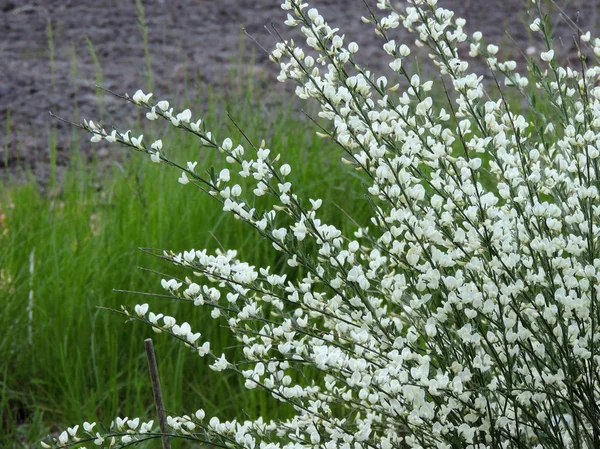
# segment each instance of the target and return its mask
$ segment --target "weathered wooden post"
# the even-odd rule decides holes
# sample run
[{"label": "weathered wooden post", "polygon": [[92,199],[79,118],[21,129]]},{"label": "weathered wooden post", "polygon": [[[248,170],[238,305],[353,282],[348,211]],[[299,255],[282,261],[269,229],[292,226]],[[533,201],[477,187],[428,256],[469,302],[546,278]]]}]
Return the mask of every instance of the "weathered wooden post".
[{"label": "weathered wooden post", "polygon": [[163,435],[162,438],[162,449],[171,449],[169,438],[166,434],[165,430],[166,426],[166,415],[163,400],[155,353],[153,346],[152,338],[144,339],[144,344],[148,361],[148,365],[150,374],[155,405],[157,413],[160,430]]}]

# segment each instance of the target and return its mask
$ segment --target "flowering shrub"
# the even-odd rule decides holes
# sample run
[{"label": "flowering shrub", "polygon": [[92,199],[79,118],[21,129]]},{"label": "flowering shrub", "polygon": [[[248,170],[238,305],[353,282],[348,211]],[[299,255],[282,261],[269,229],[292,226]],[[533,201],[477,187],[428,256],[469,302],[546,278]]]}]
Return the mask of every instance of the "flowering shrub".
[{"label": "flowering shrub", "polygon": [[[209,357],[214,371],[231,370],[244,377],[247,389],[260,388],[293,407],[293,419],[276,421],[223,421],[200,410],[191,415],[168,417],[169,435],[222,447],[259,448],[600,448],[600,171],[600,66],[589,66],[581,53],[578,68],[562,67],[556,59],[547,21],[537,0],[533,1],[538,16],[529,27],[541,35],[546,49],[528,62],[530,77],[519,75],[515,61],[499,61],[495,45],[485,45],[480,32],[467,35],[464,20],[430,0],[410,0],[407,8],[398,11],[386,0],[377,2],[385,17],[372,14],[362,20],[375,25],[393,70],[407,88],[375,77],[358,64],[358,47],[328,25],[318,11],[297,0],[283,0],[288,26],[300,26],[312,57],[292,41],[278,43],[270,58],[281,66],[279,80],[294,80],[298,97],[320,102],[320,117],[332,123],[319,133],[334,140],[344,153],[344,161],[363,174],[372,211],[372,226],[348,235],[318,218],[322,200],[301,198],[294,191],[292,168],[265,146],[217,138],[187,110],[176,114],[167,101],[152,102],[152,95],[139,91],[129,100],[147,110],[148,120],[164,120],[199,137],[203,145],[224,153],[228,168],[202,175],[195,162],[178,163],[168,158],[160,139],[150,144],[128,132],[108,131],[90,121],[82,124],[95,141],[118,142],[144,153],[155,162],[179,167],[181,184],[193,184],[218,201],[223,210],[242,220],[287,258],[288,272],[274,272],[268,267],[257,268],[237,258],[236,251],[164,253],[162,257],[190,272],[184,280],[162,279],[162,287],[172,297],[211,309],[211,317],[224,319],[241,344],[240,360],[226,360],[191,325],[138,304],[122,313],[180,341],[202,357]],[[98,431],[93,423],[76,426],[43,443],[43,447],[66,447],[88,441],[102,447],[121,447],[162,436],[152,422],[118,417],[107,430]],[[404,62],[412,50],[390,38],[399,25],[416,34],[415,45],[427,48],[447,91],[443,101],[431,99],[432,82],[411,73]],[[489,85],[469,69],[465,54],[484,60],[489,69]],[[526,117],[505,100],[504,90],[512,89],[531,106]],[[600,56],[600,42],[583,33],[576,41]],[[295,375],[309,365],[320,375],[311,380]],[[274,206],[261,208],[254,197],[271,196]],[[546,98],[548,110],[536,111],[533,98]],[[287,279],[293,270],[300,270],[299,280]],[[235,182],[235,177],[244,178],[250,189]]]}]

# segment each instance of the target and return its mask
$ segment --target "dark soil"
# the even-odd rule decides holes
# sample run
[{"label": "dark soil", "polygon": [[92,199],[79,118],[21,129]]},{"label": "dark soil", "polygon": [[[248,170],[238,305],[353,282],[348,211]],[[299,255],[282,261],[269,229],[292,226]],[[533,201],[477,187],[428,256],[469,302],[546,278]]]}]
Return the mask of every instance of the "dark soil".
[{"label": "dark soil", "polygon": [[[68,163],[71,131],[67,125],[54,121],[48,114],[49,109],[68,119],[99,118],[98,100],[94,88],[95,70],[86,39],[91,43],[101,66],[104,87],[120,93],[133,93],[137,88],[146,86],[144,49],[134,0],[47,0],[25,1],[0,0],[0,169],[7,162],[11,174],[28,167],[41,180],[47,179],[50,165],[52,127],[56,127],[57,165],[63,166]],[[264,28],[273,22],[284,37],[299,37],[282,24],[286,14],[275,0],[143,0],[149,32],[149,48],[155,85],[155,97],[182,101],[184,80],[229,89],[234,88],[227,82],[233,60],[237,70],[263,78],[267,85],[274,86],[277,69],[255,43],[246,38],[246,53],[240,68],[237,58],[242,27],[268,50],[274,46],[274,39]],[[528,20],[527,9],[532,4],[527,0],[440,0],[440,4],[455,10],[458,15],[467,18],[467,31],[481,30],[487,42],[498,44],[502,49],[511,48],[511,53],[503,53],[501,57],[517,57],[531,45],[535,45],[523,23]],[[372,29],[359,20],[367,11],[362,0],[314,0],[314,4],[328,21],[360,45],[362,62],[374,69],[385,68],[388,62]],[[597,28],[600,0],[555,0],[584,30]],[[563,56],[573,55],[573,32],[566,22],[555,16],[557,46]],[[104,117],[122,120],[105,122],[121,125],[131,110],[122,107],[120,100],[104,96]],[[51,24],[55,58],[52,62],[48,30]],[[82,149],[88,156],[99,149],[83,142]],[[397,42],[407,41],[407,34],[397,28]],[[253,68],[249,62],[250,49],[255,49],[256,59]],[[375,8],[376,0],[366,0]]]}]

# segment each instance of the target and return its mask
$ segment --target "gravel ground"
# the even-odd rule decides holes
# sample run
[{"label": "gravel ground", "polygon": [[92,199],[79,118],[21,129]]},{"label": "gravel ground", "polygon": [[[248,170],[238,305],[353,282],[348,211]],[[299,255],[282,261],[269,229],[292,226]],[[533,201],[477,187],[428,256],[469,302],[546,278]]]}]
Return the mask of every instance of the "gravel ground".
[{"label": "gravel ground", "polygon": [[[0,0],[0,110],[0,169],[8,162],[8,172],[17,173],[27,166],[42,181],[48,177],[50,160],[49,143],[52,126],[56,126],[58,166],[68,163],[70,132],[68,125],[54,122],[48,114],[49,109],[66,118],[77,119],[76,110],[81,117],[98,118],[97,95],[94,90],[95,70],[86,39],[92,44],[102,69],[103,85],[112,91],[132,93],[145,83],[144,47],[138,23],[135,1],[104,0],[22,1]],[[272,48],[274,41],[264,28],[271,23],[281,24],[286,17],[276,0],[143,0],[149,30],[149,47],[155,83],[155,95],[161,98],[182,99],[181,89],[186,72],[193,77],[198,76],[200,84],[233,88],[227,82],[232,59],[238,53],[241,26],[266,48]],[[532,44],[523,23],[527,20],[528,0],[440,0],[440,4],[455,10],[458,15],[467,19],[467,31],[482,30],[487,41],[513,48],[515,55],[501,55],[515,57]],[[388,63],[371,28],[359,20],[366,10],[363,0],[314,0],[314,4],[328,21],[360,44],[362,62],[374,69],[380,69]],[[555,0],[584,29],[597,29],[600,0]],[[252,67],[245,61],[239,69],[248,71],[249,76],[260,75],[271,86],[275,84],[276,69],[257,45],[246,39],[246,48],[256,48],[256,64]],[[572,32],[565,21],[556,20],[559,54],[573,53]],[[105,98],[107,117],[122,118],[127,112],[117,99]],[[51,59],[48,32],[49,23],[52,29],[54,55]],[[284,36],[299,36],[282,25],[277,25]],[[406,34],[398,30],[397,42],[407,40]],[[84,143],[81,150],[89,155],[93,147]],[[72,75],[74,66],[77,71],[76,78]],[[373,7],[376,0],[367,0]]]}]

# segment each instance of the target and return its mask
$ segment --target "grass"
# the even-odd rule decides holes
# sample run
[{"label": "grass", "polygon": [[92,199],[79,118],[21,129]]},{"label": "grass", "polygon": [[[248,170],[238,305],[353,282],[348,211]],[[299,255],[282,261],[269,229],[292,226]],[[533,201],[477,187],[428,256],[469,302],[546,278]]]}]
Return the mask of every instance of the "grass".
[{"label": "grass", "polygon": [[[224,214],[213,199],[177,182],[178,173],[165,166],[158,166],[137,153],[115,163],[101,174],[96,167],[76,163],[67,170],[60,188],[50,196],[42,194],[35,178],[22,185],[4,185],[0,189],[0,301],[2,305],[0,349],[0,447],[15,447],[23,442],[30,443],[58,428],[97,419],[107,422],[115,416],[153,416],[151,392],[143,348],[143,338],[154,336],[167,409],[192,412],[201,406],[221,416],[278,415],[277,404],[258,393],[241,395],[240,380],[209,371],[205,361],[136,324],[123,324],[123,317],[97,308],[149,302],[152,307],[193,323],[219,350],[231,347],[236,343],[201,309],[158,299],[117,292],[113,289],[158,292],[161,276],[135,268],[142,266],[150,270],[167,271],[174,269],[137,248],[148,247],[178,250],[222,247],[239,249],[242,258],[261,265],[276,265],[284,263],[267,244],[256,240],[248,227]],[[263,138],[296,170],[292,178],[302,190],[325,201],[323,219],[348,230],[337,204],[360,221],[366,219],[366,202],[358,193],[359,180],[337,162],[339,153],[315,136],[311,123],[289,104],[260,109],[259,94],[253,88],[229,98],[219,98],[255,142]],[[197,141],[183,134],[162,130],[152,137],[162,137],[176,161],[200,160],[199,167],[223,166],[218,157],[200,148]],[[199,94],[188,106],[195,111],[208,104],[207,120],[219,135],[241,137],[232,124],[216,111],[213,96]],[[31,294],[34,301],[30,318],[27,305]],[[32,271],[30,260],[35,253]]]}]

